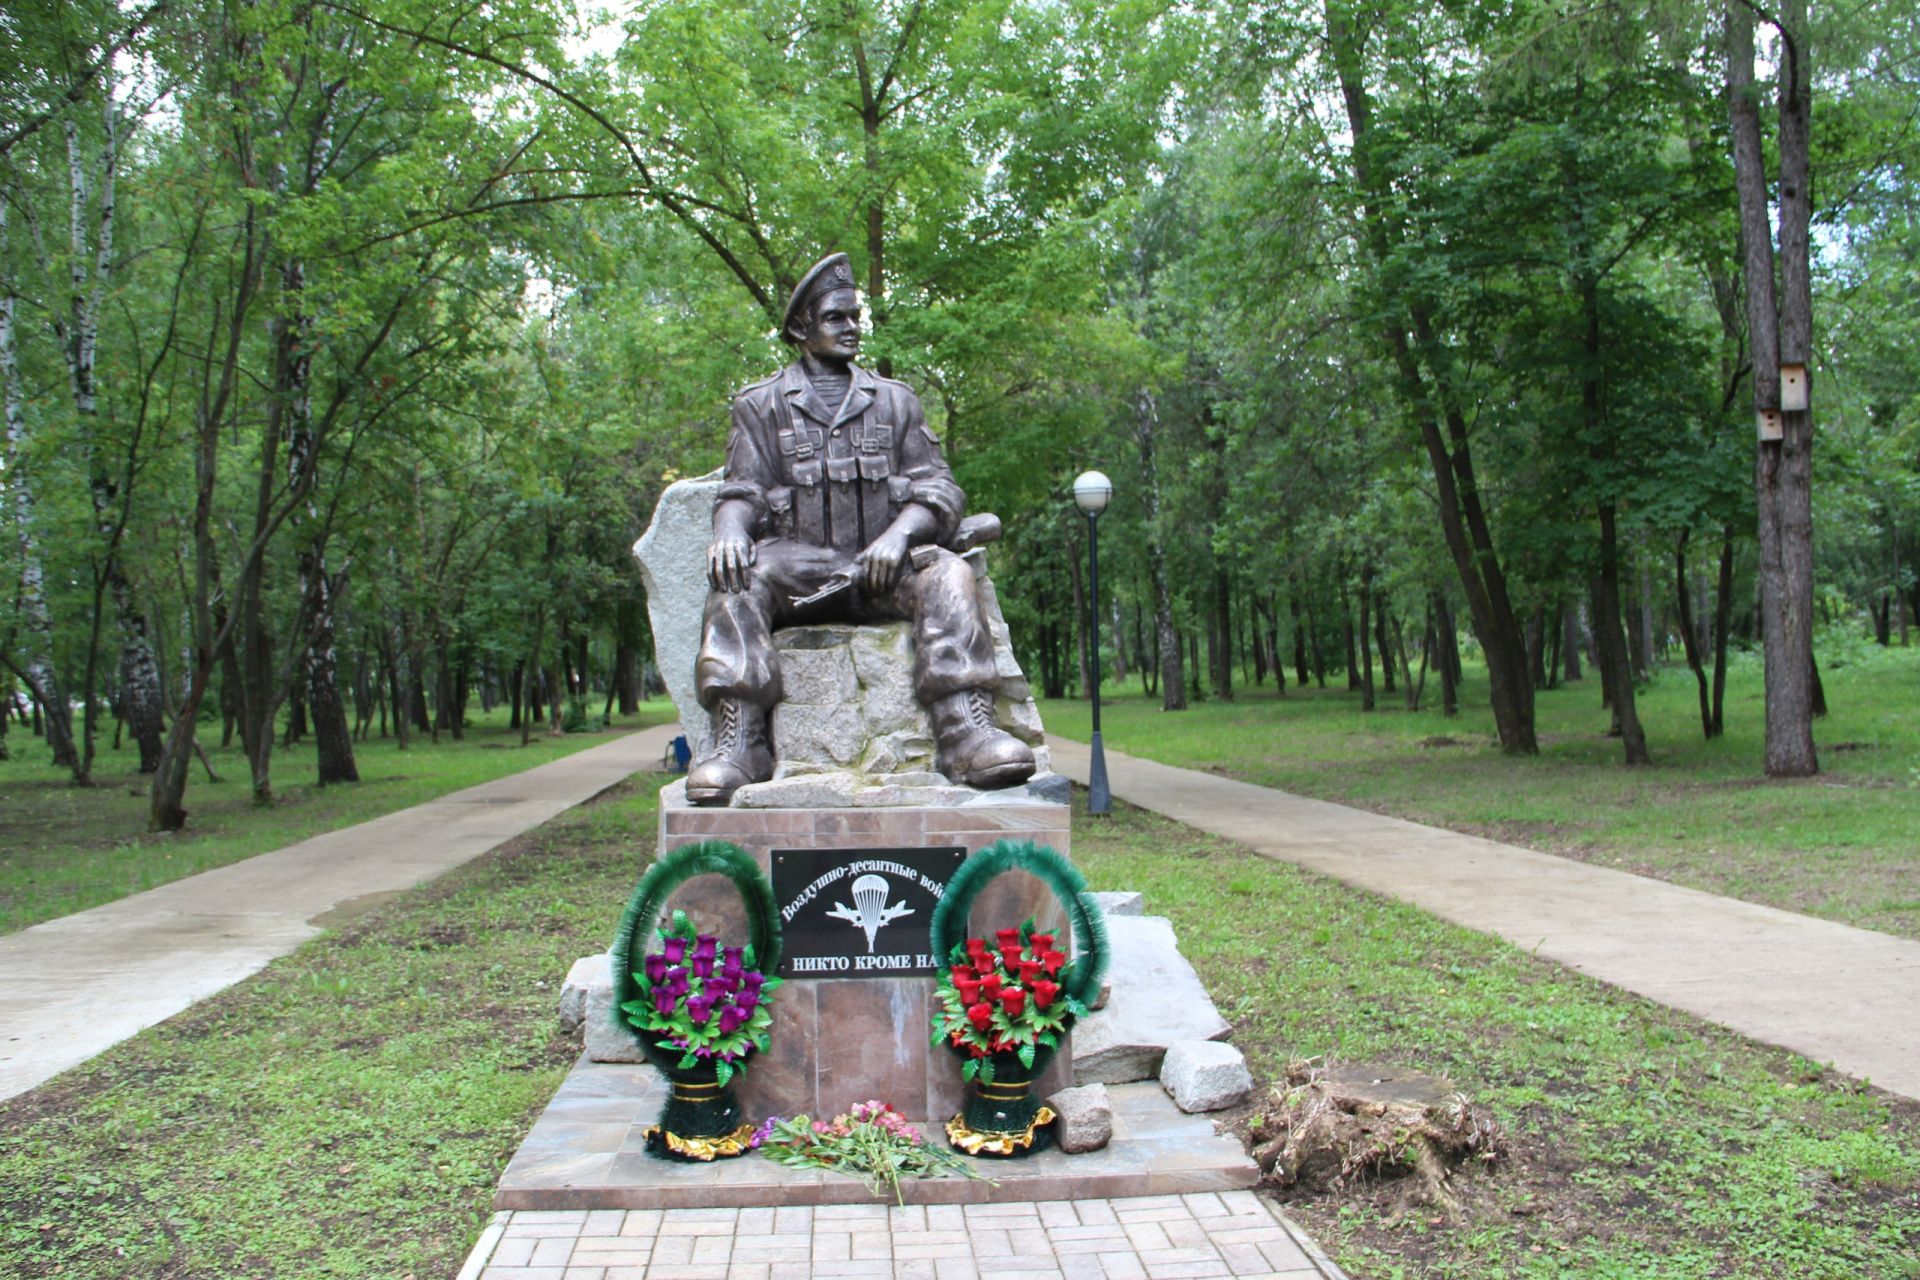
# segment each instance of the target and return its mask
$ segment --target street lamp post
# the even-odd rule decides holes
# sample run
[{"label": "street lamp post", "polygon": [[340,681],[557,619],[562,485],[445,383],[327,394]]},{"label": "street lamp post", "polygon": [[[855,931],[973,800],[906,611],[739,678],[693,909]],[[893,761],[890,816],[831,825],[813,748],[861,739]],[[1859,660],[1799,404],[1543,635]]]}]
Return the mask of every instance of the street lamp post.
[{"label": "street lamp post", "polygon": [[1111,801],[1101,733],[1100,669],[1097,520],[1109,503],[1113,488],[1111,481],[1102,472],[1090,470],[1077,477],[1072,487],[1075,504],[1088,517],[1090,562],[1089,567],[1090,609],[1088,634],[1092,665],[1092,723],[1088,813],[1094,815],[1110,814]]}]

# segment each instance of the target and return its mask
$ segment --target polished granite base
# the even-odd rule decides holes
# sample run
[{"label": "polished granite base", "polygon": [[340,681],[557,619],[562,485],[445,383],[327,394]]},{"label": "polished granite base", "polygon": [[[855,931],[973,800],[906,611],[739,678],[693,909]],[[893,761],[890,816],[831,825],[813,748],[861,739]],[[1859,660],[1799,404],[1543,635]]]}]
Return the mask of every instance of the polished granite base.
[{"label": "polished granite base", "polygon": [[[756,1154],[702,1165],[662,1161],[643,1152],[642,1130],[655,1120],[667,1089],[659,1073],[647,1066],[593,1063],[581,1058],[511,1161],[495,1195],[496,1209],[565,1210],[776,1206],[863,1203],[875,1199],[860,1179],[819,1170],[788,1168]],[[1109,1086],[1114,1122],[1114,1140],[1101,1151],[1072,1155],[1053,1150],[1015,1160],[975,1160],[983,1179],[952,1177],[908,1180],[901,1187],[907,1204],[985,1203],[1121,1197],[1243,1189],[1256,1185],[1258,1169],[1235,1138],[1218,1136],[1209,1118],[1181,1113],[1156,1082]],[[921,1126],[931,1137],[940,1131],[937,1123]]]}]

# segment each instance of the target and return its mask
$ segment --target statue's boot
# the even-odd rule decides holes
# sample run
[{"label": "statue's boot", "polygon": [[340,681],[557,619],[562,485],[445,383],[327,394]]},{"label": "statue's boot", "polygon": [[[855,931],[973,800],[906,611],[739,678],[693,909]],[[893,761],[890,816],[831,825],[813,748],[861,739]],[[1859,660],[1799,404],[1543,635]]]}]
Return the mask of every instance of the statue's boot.
[{"label": "statue's boot", "polygon": [[719,805],[728,803],[734,791],[742,785],[765,781],[772,777],[774,761],[767,734],[767,714],[764,709],[733,698],[721,698],[712,709],[713,748],[689,769],[686,788],[689,800],[695,804]]},{"label": "statue's boot", "polygon": [[939,698],[930,707],[938,750],[937,768],[951,780],[984,789],[1004,788],[1027,781],[1035,772],[1036,760],[1030,747],[997,726],[993,693],[985,688],[970,688]]}]

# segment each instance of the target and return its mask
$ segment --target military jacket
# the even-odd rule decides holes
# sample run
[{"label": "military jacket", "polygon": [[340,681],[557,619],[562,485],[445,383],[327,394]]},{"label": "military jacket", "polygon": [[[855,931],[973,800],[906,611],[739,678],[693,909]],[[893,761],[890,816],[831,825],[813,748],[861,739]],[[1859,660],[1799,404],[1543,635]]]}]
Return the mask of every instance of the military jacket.
[{"label": "military jacket", "polygon": [[718,501],[739,500],[751,504],[755,539],[786,537],[856,555],[882,533],[907,503],[922,505],[937,518],[937,543],[951,539],[966,502],[926,422],[918,399],[906,385],[853,365],[847,400],[837,408],[823,403],[798,361],[774,376],[744,388],[734,396],[724,482]]}]

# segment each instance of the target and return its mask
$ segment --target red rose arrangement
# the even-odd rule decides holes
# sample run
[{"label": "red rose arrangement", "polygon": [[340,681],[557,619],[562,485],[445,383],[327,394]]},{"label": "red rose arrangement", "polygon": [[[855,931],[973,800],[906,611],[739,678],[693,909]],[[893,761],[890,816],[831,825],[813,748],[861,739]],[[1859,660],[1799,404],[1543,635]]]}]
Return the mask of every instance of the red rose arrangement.
[{"label": "red rose arrangement", "polygon": [[949,970],[938,979],[937,994],[945,1007],[933,1015],[934,1044],[945,1042],[968,1059],[963,1065],[963,1078],[991,1084],[994,1079],[993,1054],[1012,1053],[1030,1070],[1033,1066],[1037,1045],[1055,1049],[1075,1018],[1087,1012],[1085,1006],[1066,994],[1062,971],[1069,964],[1067,955],[1055,947],[1055,935],[1036,931],[1031,919],[1018,929],[998,929],[994,945],[975,937],[952,949]]}]

